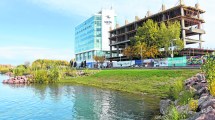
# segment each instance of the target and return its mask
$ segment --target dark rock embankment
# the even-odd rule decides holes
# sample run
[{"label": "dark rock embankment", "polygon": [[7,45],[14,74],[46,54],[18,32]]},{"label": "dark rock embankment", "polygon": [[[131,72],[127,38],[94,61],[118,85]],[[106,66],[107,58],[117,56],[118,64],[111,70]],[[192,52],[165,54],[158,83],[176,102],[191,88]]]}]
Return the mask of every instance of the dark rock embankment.
[{"label": "dark rock embankment", "polygon": [[190,109],[188,104],[184,105],[180,105],[178,104],[178,100],[172,101],[169,99],[160,101],[160,112],[164,117],[168,112],[168,108],[171,106],[175,106],[178,112],[182,112],[187,114],[190,117],[186,119],[189,120],[215,120],[215,97],[210,94],[208,87],[207,81],[204,74],[202,73],[200,73],[186,80],[184,84],[185,89],[188,90],[193,91],[194,95],[193,94],[193,99],[194,99],[198,102],[197,105],[198,106],[196,110],[194,110],[194,111]]}]

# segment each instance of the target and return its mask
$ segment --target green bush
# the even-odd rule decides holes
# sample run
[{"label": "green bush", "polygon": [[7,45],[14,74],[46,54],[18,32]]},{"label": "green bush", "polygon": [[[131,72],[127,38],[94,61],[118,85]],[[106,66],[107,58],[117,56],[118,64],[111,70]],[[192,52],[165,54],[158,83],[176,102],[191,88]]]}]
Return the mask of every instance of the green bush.
[{"label": "green bush", "polygon": [[8,68],[0,68],[0,73],[4,74],[11,71],[10,70],[9,68]]},{"label": "green bush", "polygon": [[191,99],[193,98],[194,94],[192,91],[184,90],[186,91],[183,91],[179,98],[179,104],[182,105],[188,104]]},{"label": "green bush", "polygon": [[77,77],[78,75],[77,74],[77,70],[69,67],[69,68],[64,69],[63,72],[65,76],[73,77]]},{"label": "green bush", "polygon": [[37,70],[35,71],[34,71],[33,75],[34,77],[33,82],[38,83],[48,83],[49,82],[48,79],[48,71],[46,70]]},{"label": "green bush", "polygon": [[206,75],[208,85],[211,95],[215,96],[215,56],[208,56],[208,57],[205,63],[203,64],[202,69],[203,71]]},{"label": "green bush", "polygon": [[19,66],[13,69],[13,74],[16,76],[20,76],[25,75],[23,74],[27,72],[27,69],[23,66]]},{"label": "green bush", "polygon": [[179,80],[175,82],[170,88],[169,93],[169,97],[174,100],[178,99],[179,98],[179,94],[182,90],[183,92],[183,84],[182,80]]},{"label": "green bush", "polygon": [[189,109],[193,111],[196,111],[198,107],[198,100],[190,99],[188,105],[189,105]]},{"label": "green bush", "polygon": [[57,69],[59,68],[55,66],[53,67],[49,70],[48,76],[49,82],[55,82],[60,80],[62,76],[62,74],[60,70],[61,69]]},{"label": "green bush", "polygon": [[175,106],[170,106],[168,113],[163,117],[163,120],[180,120],[188,118],[187,117],[186,113],[181,113],[177,110]]},{"label": "green bush", "polygon": [[57,81],[61,79],[62,75],[62,74],[59,68],[55,66],[53,67],[48,70],[36,70],[32,72],[33,76],[33,81],[31,82],[40,83],[52,83]]}]

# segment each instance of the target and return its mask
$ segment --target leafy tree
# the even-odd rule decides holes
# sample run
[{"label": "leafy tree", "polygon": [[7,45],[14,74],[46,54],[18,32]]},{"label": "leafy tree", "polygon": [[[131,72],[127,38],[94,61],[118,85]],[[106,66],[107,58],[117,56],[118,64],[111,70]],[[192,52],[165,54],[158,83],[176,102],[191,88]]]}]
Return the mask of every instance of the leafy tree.
[{"label": "leafy tree", "polygon": [[139,27],[136,34],[134,38],[130,38],[131,40],[131,46],[126,48],[125,49],[123,53],[125,55],[129,57],[135,57],[133,56],[144,58],[155,58],[158,54],[159,56],[160,52],[159,49],[163,48],[165,52],[166,57],[167,56],[170,54],[171,50],[169,49],[171,46],[172,45],[176,48],[174,49],[181,50],[183,47],[183,43],[181,39],[180,38],[180,30],[181,30],[179,22],[170,22],[164,23],[164,22],[159,24],[153,21],[153,20],[149,20],[145,22],[142,27]]},{"label": "leafy tree", "polygon": [[[183,42],[180,38],[180,35],[181,27],[179,22],[169,22],[165,23],[163,21],[160,25],[159,34],[158,34],[159,36],[158,37],[160,41],[160,48],[163,48],[164,49],[164,53],[166,53],[163,55],[168,56],[171,52],[173,50],[169,49],[169,47],[174,46],[175,51],[176,50],[180,50],[183,49],[184,45],[183,46]],[[178,52],[174,52],[175,54]]]},{"label": "leafy tree", "polygon": [[13,69],[13,74],[16,76],[20,76],[24,75],[24,74],[26,71],[27,70],[24,65],[19,65],[21,66],[17,66],[17,67]]},{"label": "leafy tree", "polygon": [[96,62],[96,67],[98,67],[99,60],[99,56],[94,56],[93,58]]},{"label": "leafy tree", "polygon": [[148,47],[155,46],[160,47],[160,43],[159,45],[160,42],[158,37],[159,33],[159,27],[157,23],[152,20],[149,20],[145,22],[142,27],[139,27],[135,36],[136,43],[137,42],[145,43],[146,47]]},{"label": "leafy tree", "polygon": [[52,82],[58,81],[62,78],[62,74],[60,70],[57,66],[53,66],[50,70],[48,74],[49,82],[54,83]]},{"label": "leafy tree", "polygon": [[99,62],[103,68],[103,64],[106,59],[105,56],[99,56],[98,59],[99,57]]},{"label": "leafy tree", "polygon": [[61,60],[53,60],[43,59],[39,59],[35,61],[32,63],[32,68],[35,69],[48,69],[52,67],[50,66],[56,66],[54,65],[61,66],[69,66],[69,62]]},{"label": "leafy tree", "polygon": [[102,66],[105,60],[105,56],[95,56],[93,57],[96,62],[96,63],[98,67],[98,63],[100,63]]},{"label": "leafy tree", "polygon": [[37,83],[48,83],[49,81],[48,75],[48,71],[46,70],[37,70],[33,72],[34,82]]},{"label": "leafy tree", "polygon": [[127,56],[131,61],[133,57],[135,57],[136,50],[133,46],[129,46],[125,48],[123,52],[123,55],[126,56]]},{"label": "leafy tree", "polygon": [[215,56],[211,55],[208,55],[207,58],[206,62],[202,65],[202,69],[206,76],[207,82],[211,95],[215,96]]}]

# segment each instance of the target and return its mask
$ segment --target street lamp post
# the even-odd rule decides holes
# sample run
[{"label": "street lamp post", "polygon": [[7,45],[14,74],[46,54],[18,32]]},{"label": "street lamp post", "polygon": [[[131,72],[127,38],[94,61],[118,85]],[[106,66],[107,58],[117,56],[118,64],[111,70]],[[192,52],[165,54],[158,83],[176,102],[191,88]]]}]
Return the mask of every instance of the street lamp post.
[{"label": "street lamp post", "polygon": [[143,50],[142,45],[141,43],[141,48],[140,52],[141,58],[141,65],[143,65],[143,54],[142,56],[143,51],[146,51],[144,50]]},{"label": "street lamp post", "polygon": [[120,55],[119,53],[120,60],[120,64],[122,68],[121,58],[123,55],[122,56],[121,51],[120,49]]},{"label": "street lamp post", "polygon": [[142,61],[142,44],[141,46],[141,63]]},{"label": "street lamp post", "polygon": [[174,38],[171,42],[171,53],[172,51],[171,55],[172,61],[172,65],[175,66],[174,63],[173,59],[174,57],[174,52],[173,54],[174,50],[173,52],[174,47],[173,44],[173,40],[175,40]]}]

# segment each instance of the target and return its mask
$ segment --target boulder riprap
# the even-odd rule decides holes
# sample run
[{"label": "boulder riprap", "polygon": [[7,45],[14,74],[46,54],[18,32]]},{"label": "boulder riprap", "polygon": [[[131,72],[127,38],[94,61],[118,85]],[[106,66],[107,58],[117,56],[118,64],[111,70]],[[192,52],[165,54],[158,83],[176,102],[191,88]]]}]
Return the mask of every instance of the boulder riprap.
[{"label": "boulder riprap", "polygon": [[29,83],[28,78],[27,76],[18,76],[14,77],[9,78],[11,79],[5,80],[2,82],[5,84],[25,84]]},{"label": "boulder riprap", "polygon": [[[191,91],[195,94],[194,95],[192,99],[194,99],[199,102],[197,102],[197,106],[198,106],[196,110],[192,110],[190,109],[188,104],[182,105],[176,103],[178,102],[173,102],[176,104],[173,104],[179,113],[185,113],[190,117],[186,120],[215,120],[215,97],[213,97],[210,93],[207,85],[207,81],[204,74],[202,73],[200,73],[186,80],[184,84],[184,88],[189,91]],[[167,113],[168,108],[165,108],[171,105],[169,104],[173,103],[168,99],[169,100],[161,100],[160,105],[160,113],[163,115],[169,114]],[[174,100],[177,101],[179,100]]]},{"label": "boulder riprap", "polygon": [[163,115],[165,115],[168,111],[169,106],[172,104],[172,101],[169,99],[165,100],[161,100],[160,103],[160,113]]}]

